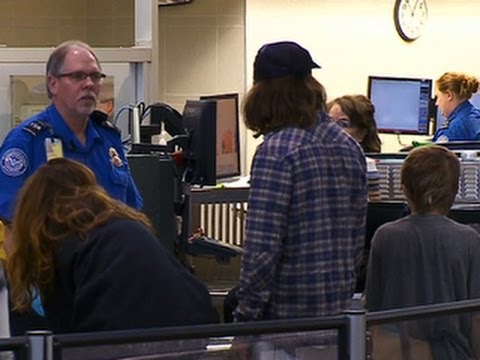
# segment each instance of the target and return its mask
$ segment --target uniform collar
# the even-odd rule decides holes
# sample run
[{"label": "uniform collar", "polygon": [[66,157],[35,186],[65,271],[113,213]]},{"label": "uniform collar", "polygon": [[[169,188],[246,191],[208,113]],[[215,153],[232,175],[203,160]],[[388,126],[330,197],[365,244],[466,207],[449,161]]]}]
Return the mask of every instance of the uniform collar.
[{"label": "uniform collar", "polygon": [[54,136],[61,138],[66,145],[81,151],[81,150],[88,151],[93,145],[97,141],[101,141],[101,137],[91,119],[89,119],[86,130],[86,145],[84,146],[82,145],[72,131],[68,126],[63,118],[56,108],[52,103],[47,109],[47,113],[48,117],[52,122],[52,126],[54,130]]},{"label": "uniform collar", "polygon": [[472,110],[473,106],[468,100],[463,101],[465,102],[460,103],[450,115],[448,118],[449,121],[453,121],[457,118],[462,118],[468,115],[468,113]]}]

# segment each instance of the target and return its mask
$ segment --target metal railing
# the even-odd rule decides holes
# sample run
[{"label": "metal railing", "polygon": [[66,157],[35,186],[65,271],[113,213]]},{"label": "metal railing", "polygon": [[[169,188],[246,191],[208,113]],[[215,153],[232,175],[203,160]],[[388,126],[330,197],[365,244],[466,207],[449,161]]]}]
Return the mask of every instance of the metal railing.
[{"label": "metal railing", "polygon": [[[267,321],[181,327],[174,327],[155,329],[120,331],[56,335],[48,332],[32,332],[23,337],[0,339],[0,356],[5,351],[22,352],[27,360],[47,360],[68,358],[63,356],[63,352],[69,349],[75,348],[79,349],[98,346],[118,346],[169,341],[180,341],[196,339],[206,341],[200,343],[203,352],[208,353],[208,343],[215,339],[223,338],[230,342],[234,339],[247,339],[252,342],[266,335],[292,334],[330,330],[336,330],[338,335],[337,342],[337,359],[342,360],[363,360],[367,358],[367,327],[436,316],[456,315],[480,310],[480,299],[454,302],[367,313],[362,309],[348,311],[340,315],[320,318]],[[178,346],[169,352],[167,357],[185,352],[184,348]],[[85,353],[78,358],[89,359]],[[297,336],[304,339],[306,334]],[[131,358],[146,359],[139,356]]]}]

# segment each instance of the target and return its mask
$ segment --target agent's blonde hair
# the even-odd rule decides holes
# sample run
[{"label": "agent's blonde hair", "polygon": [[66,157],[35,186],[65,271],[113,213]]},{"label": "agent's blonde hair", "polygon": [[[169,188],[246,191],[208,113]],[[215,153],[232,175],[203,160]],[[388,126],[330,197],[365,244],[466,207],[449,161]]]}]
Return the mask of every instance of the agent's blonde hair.
[{"label": "agent's blonde hair", "polygon": [[467,100],[471,98],[473,94],[477,92],[479,88],[480,83],[476,77],[467,75],[462,73],[452,72],[445,72],[441,77],[436,80],[435,84],[438,91],[445,93],[448,91],[452,92],[459,100]]}]

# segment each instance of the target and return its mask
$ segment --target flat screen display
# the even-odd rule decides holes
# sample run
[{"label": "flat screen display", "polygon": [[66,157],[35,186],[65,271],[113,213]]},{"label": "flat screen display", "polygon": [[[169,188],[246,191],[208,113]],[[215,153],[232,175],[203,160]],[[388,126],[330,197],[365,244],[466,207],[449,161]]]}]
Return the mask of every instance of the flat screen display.
[{"label": "flat screen display", "polygon": [[185,180],[189,183],[204,186],[216,185],[219,181],[224,181],[228,178],[239,176],[241,172],[240,163],[238,94],[223,94],[221,95],[203,96],[198,100],[187,100],[184,108],[182,120],[189,139],[189,144],[186,159],[186,165]]},{"label": "flat screen display", "polygon": [[202,96],[200,100],[208,100],[216,102],[216,175],[217,179],[221,179],[240,175],[239,127],[239,101],[238,94],[221,94],[223,95]]},{"label": "flat screen display", "polygon": [[430,113],[430,108],[432,93],[432,80],[419,78],[388,77],[380,76],[370,76],[368,79],[368,96],[375,107],[375,118],[379,132],[386,133],[429,135]]}]

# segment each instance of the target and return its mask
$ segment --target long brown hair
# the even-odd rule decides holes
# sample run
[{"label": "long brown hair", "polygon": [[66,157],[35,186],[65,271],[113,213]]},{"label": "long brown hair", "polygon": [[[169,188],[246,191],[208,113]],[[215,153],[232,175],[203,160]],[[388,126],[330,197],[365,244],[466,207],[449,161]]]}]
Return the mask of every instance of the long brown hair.
[{"label": "long brown hair", "polygon": [[298,126],[302,128],[307,128],[313,125],[318,112],[326,109],[326,93],[324,88],[312,75],[306,75],[302,77],[288,76],[255,82],[247,94],[244,100],[243,110],[244,120],[247,127],[254,132],[255,137],[290,126]]},{"label": "long brown hair", "polygon": [[11,299],[15,309],[23,311],[30,307],[33,289],[38,288],[43,295],[51,289],[55,275],[55,253],[59,243],[68,237],[77,235],[87,240],[89,231],[115,217],[133,219],[141,222],[152,230],[150,222],[145,215],[110,197],[102,187],[98,185],[94,173],[84,165],[78,162],[63,158],[56,158],[41,166],[26,182],[20,191],[13,222],[13,249],[7,263],[7,273],[10,284]]},{"label": "long brown hair", "polygon": [[364,95],[359,94],[355,95],[345,95],[337,98],[327,104],[327,111],[335,104],[338,104],[344,114],[348,116],[351,126],[366,130],[366,134],[364,138],[360,143],[365,153],[377,153],[381,152],[381,140],[380,140],[374,114],[375,114],[375,107],[368,97]]}]

